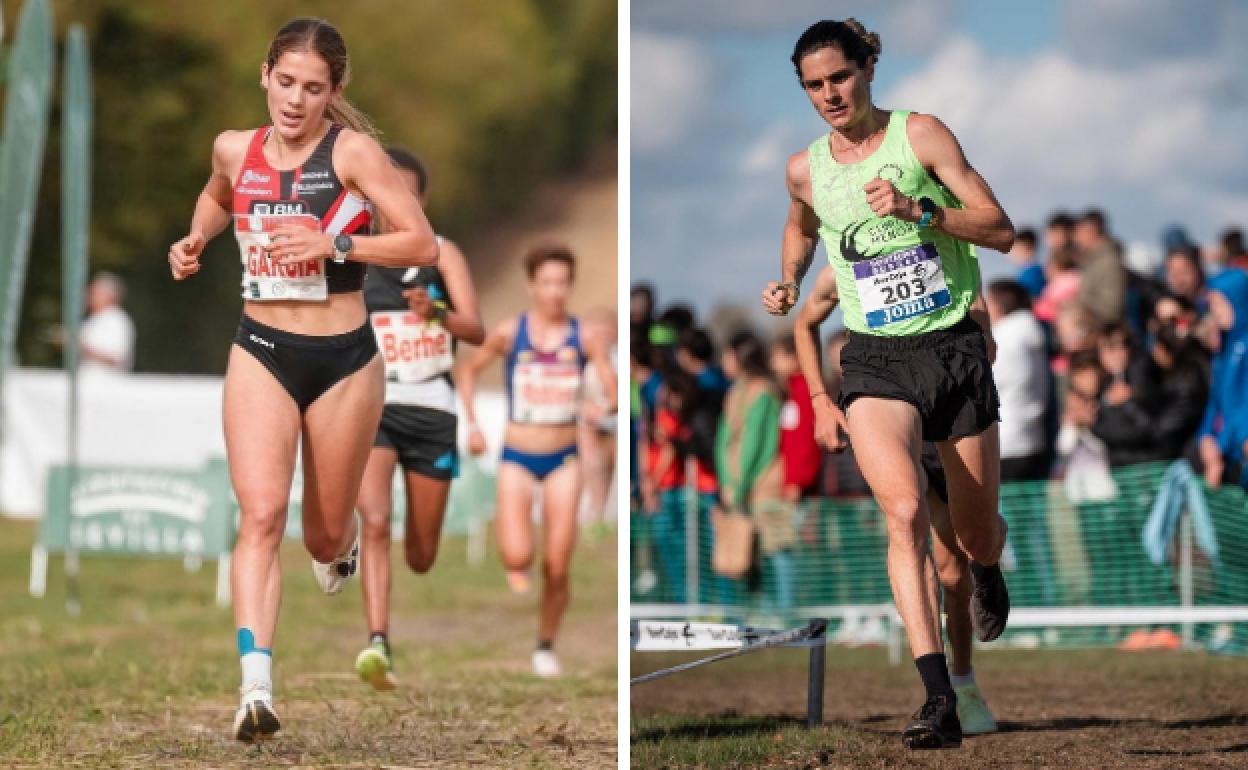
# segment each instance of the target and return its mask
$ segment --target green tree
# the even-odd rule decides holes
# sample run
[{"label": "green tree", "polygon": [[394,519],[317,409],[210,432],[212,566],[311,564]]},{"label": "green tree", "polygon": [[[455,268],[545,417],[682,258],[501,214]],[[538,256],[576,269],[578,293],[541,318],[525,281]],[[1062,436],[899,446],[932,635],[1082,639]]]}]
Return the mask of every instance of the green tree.
[{"label": "green tree", "polygon": [[[422,0],[365,0],[351,4],[278,0],[263,4],[226,0],[206,4],[137,0],[53,0],[59,29],[76,20],[88,29],[96,97],[91,268],[118,271],[130,285],[127,305],[139,329],[137,368],[148,371],[220,373],[239,312],[237,249],[227,233],[210,244],[200,274],[179,284],[170,279],[165,258],[169,244],[185,233],[194,202],[208,174],[212,139],[220,130],[256,126],[268,122],[258,73],[273,33],[286,21],[298,15],[323,15],[339,28],[347,42],[354,70],[346,95],[376,121],[385,142],[402,144],[423,155],[435,185],[429,214],[439,231],[461,239],[520,206],[542,181],[577,166],[598,146],[614,141],[616,130],[616,3],[612,0]],[[59,98],[55,97],[19,341],[19,358],[26,365],[59,365],[60,354],[46,332],[59,318]],[[17,13],[16,2],[3,7],[10,30]]]}]

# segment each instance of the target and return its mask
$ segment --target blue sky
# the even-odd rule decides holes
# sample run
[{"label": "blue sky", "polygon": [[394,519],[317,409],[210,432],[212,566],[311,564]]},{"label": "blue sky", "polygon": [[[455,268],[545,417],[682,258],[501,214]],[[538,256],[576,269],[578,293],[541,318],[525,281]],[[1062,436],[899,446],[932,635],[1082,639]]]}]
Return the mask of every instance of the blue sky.
[{"label": "blue sky", "polygon": [[[784,159],[827,130],[798,87],[788,60],[793,42],[808,23],[821,18],[855,16],[881,35],[884,47],[873,89],[877,104],[934,113],[952,128],[1017,225],[1040,225],[1055,208],[1103,207],[1137,262],[1158,258],[1160,232],[1168,223],[1182,223],[1198,241],[1208,241],[1230,224],[1248,228],[1248,88],[1242,50],[1248,35],[1248,3],[1241,0],[1060,0],[1017,4],[975,0],[879,0],[857,3],[822,0],[635,0],[632,4],[632,249],[631,280],[655,283],[661,304],[686,300],[704,314],[725,303],[752,306],[763,283],[777,275],[779,236],[785,212]],[[1001,255],[980,252],[986,277],[1010,271]]]}]

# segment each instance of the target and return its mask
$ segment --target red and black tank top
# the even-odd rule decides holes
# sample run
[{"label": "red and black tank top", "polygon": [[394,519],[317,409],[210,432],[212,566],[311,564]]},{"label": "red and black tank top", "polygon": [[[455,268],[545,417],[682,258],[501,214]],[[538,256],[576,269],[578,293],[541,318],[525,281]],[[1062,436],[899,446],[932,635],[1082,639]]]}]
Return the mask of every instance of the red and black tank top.
[{"label": "red and black tank top", "polygon": [[[322,231],[331,234],[367,234],[373,220],[371,204],[347,190],[335,172],[332,161],[333,147],[342,129],[341,125],[333,124],[302,166],[289,170],[275,170],[264,157],[263,146],[273,127],[268,126],[257,129],[254,133],[233,190],[233,212],[235,216],[257,215],[262,216],[313,215],[319,220]],[[349,260],[341,265],[327,259],[324,264],[328,294],[362,290],[366,267],[364,263]],[[249,296],[244,284],[244,297]]]}]

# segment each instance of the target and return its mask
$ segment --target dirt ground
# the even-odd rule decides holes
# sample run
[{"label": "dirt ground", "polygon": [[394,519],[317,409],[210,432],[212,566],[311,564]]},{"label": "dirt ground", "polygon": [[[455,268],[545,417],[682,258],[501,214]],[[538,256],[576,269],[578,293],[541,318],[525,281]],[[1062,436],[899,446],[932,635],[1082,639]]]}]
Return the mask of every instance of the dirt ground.
[{"label": "dirt ground", "polygon": [[[914,753],[902,747],[898,733],[921,702],[922,690],[912,665],[889,667],[881,650],[828,649],[823,728],[809,731],[802,726],[806,705],[806,654],[802,651],[764,652],[631,688],[632,760],[633,767],[685,767],[1164,768],[1248,768],[1248,661],[1190,653],[1125,653],[1113,650],[1049,651],[985,651],[976,655],[977,678],[1000,724],[1000,733],[966,739],[959,750]],[[633,655],[633,676],[687,659],[670,656]]]},{"label": "dirt ground", "polygon": [[187,574],[177,561],[82,558],[82,616],[67,616],[59,560],[51,571],[47,599],[31,599],[24,589],[33,524],[0,519],[0,767],[392,767],[613,768],[617,766],[615,544],[611,537],[581,544],[574,564],[572,604],[557,646],[566,675],[556,681],[536,679],[528,668],[535,635],[535,596],[512,596],[496,558],[478,566],[466,563],[463,539],[448,538],[435,570],[421,577],[406,572],[397,549],[392,637],[400,689],[380,694],[358,681],[351,665],[367,638],[358,584],[332,598],[319,593],[300,543],[286,543],[283,558],[285,592],[274,652],[275,698],[284,728],[273,741],[255,748],[236,743],[229,730],[237,702],[238,664],[230,610],[212,606],[213,568]]}]

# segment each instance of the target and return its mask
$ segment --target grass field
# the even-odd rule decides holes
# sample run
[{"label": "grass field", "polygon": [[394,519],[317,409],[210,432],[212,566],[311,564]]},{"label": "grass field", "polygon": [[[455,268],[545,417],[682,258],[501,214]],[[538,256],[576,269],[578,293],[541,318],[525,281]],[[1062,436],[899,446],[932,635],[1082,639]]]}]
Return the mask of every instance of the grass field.
[{"label": "grass field", "polygon": [[[1125,653],[1112,650],[1045,651],[979,651],[976,661],[977,678],[1003,729],[997,734],[966,739],[959,750],[914,753],[901,746],[899,732],[923,696],[912,664],[890,667],[883,649],[828,649],[824,727],[808,730],[803,726],[806,702],[806,650],[764,651],[631,688],[631,761],[634,768],[1065,768],[1248,768],[1248,661],[1193,653]],[[633,676],[690,659],[668,654],[633,654]]]},{"label": "grass field", "polygon": [[582,545],[574,566],[572,606],[557,648],[567,676],[557,681],[535,680],[528,668],[536,629],[535,598],[511,596],[495,558],[478,569],[467,565],[463,540],[448,539],[433,573],[422,578],[396,569],[392,639],[401,689],[378,694],[354,678],[353,659],[366,640],[358,583],[336,598],[318,591],[301,544],[289,542],[282,552],[286,591],[275,646],[274,681],[283,730],[275,741],[255,748],[236,743],[229,734],[239,677],[231,612],[214,606],[215,562],[190,575],[179,562],[82,558],[82,615],[67,616],[59,558],[53,558],[46,599],[31,599],[26,590],[34,525],[0,518],[0,765],[22,767],[135,767],[247,766],[615,768],[616,764],[616,563],[614,539]]}]

